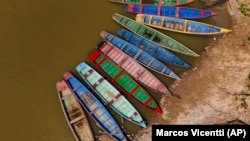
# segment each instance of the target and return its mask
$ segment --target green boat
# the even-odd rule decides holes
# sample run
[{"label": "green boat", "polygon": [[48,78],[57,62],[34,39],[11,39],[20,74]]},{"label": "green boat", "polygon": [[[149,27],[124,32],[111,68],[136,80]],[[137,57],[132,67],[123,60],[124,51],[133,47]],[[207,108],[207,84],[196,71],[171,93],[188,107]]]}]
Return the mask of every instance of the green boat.
[{"label": "green boat", "polygon": [[88,56],[89,58],[92,62],[100,71],[103,75],[105,75],[116,88],[120,89],[120,91],[124,92],[127,96],[132,98],[136,102],[145,108],[146,108],[151,111],[162,115],[162,111],[160,107],[153,98],[153,97],[148,94],[143,88],[141,85],[140,85],[127,74],[113,62],[107,57],[101,53],[98,49],[93,50]]},{"label": "green boat", "polygon": [[150,41],[159,45],[172,51],[184,54],[190,56],[194,57],[198,57],[199,55],[194,52],[182,44],[170,37],[158,31],[157,30],[143,24],[124,16],[117,13],[115,13],[112,18],[117,22],[129,30],[142,37],[149,40]]},{"label": "green boat", "polygon": [[144,128],[146,127],[146,125],[142,118],[140,114],[131,103],[127,100],[125,96],[124,96],[112,85],[102,76],[95,70],[85,62],[81,62],[81,63],[77,65],[76,69],[77,71],[83,79],[104,102],[108,105],[118,114],[129,121],[134,123]]}]

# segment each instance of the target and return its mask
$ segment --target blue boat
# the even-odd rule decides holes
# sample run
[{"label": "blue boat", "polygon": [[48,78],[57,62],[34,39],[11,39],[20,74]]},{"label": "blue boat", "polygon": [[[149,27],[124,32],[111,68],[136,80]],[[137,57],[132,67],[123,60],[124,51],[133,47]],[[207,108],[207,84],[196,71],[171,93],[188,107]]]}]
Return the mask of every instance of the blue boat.
[{"label": "blue boat", "polygon": [[78,100],[81,105],[90,116],[96,121],[97,125],[110,135],[113,138],[118,141],[125,141],[127,140],[125,136],[115,120],[109,112],[104,106],[94,95],[94,94],[89,91],[78,79],[69,72],[67,72],[63,74],[65,80],[68,84],[78,99]]},{"label": "blue boat", "polygon": [[208,17],[216,15],[217,13],[206,10],[195,8],[184,7],[178,6],[167,6],[163,5],[145,4],[127,4],[125,7],[125,11],[128,12],[132,13],[149,14],[154,15],[171,17],[187,19],[199,19]]},{"label": "blue boat", "polygon": [[163,62],[182,67],[186,68],[190,68],[191,66],[183,60],[176,55],[164,48],[152,42],[151,42],[144,38],[124,28],[122,28],[118,30],[118,35],[122,37],[123,39],[136,46],[142,49],[154,57]]},{"label": "blue boat", "polygon": [[172,51],[184,54],[190,56],[194,57],[198,57],[199,55],[181,43],[174,39],[153,28],[138,22],[127,17],[119,14],[118,13],[114,13],[112,17],[116,22],[120,24],[124,27],[133,32],[146,39]]},{"label": "blue boat", "polygon": [[231,32],[231,30],[213,25],[195,21],[194,20],[190,20],[177,18],[161,16],[146,14],[137,14],[135,18],[136,22],[138,22],[151,27],[160,29],[170,31],[187,34],[200,35],[214,35],[225,34]]},{"label": "blue boat", "polygon": [[112,34],[105,31],[102,31],[100,34],[101,37],[106,40],[113,44],[113,45],[121,50],[129,56],[133,58],[139,63],[148,68],[156,72],[169,77],[172,78],[179,80],[181,78],[177,75],[169,68],[163,63],[143,50],[124,40]]}]

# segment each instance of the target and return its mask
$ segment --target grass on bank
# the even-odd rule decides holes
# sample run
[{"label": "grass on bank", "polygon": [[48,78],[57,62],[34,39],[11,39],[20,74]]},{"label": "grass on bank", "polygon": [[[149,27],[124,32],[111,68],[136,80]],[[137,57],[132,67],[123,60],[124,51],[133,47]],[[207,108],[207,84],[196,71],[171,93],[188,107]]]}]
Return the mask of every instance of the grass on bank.
[{"label": "grass on bank", "polygon": [[250,7],[249,9],[250,5],[249,3],[247,4],[243,3],[239,5],[241,6],[238,8],[243,15],[246,16],[250,17]]}]

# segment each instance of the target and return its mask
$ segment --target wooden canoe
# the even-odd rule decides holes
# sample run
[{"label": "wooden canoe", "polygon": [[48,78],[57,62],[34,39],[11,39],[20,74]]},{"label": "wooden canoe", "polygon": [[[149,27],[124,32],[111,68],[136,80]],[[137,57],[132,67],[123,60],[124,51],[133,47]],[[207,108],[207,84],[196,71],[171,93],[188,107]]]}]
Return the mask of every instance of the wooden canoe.
[{"label": "wooden canoe", "polygon": [[140,114],[130,102],[112,85],[102,76],[95,70],[85,62],[81,62],[81,63],[77,65],[76,69],[77,71],[83,79],[104,102],[106,104],[109,106],[118,114],[129,121],[138,125],[144,128],[146,127],[146,125],[142,118]]},{"label": "wooden canoe", "polygon": [[121,68],[127,73],[135,80],[141,84],[154,91],[163,94],[171,94],[168,90],[166,86],[155,76],[149,71],[140,64],[137,61],[126,54],[118,48],[116,47],[111,43],[107,41],[103,41],[98,48],[101,52],[105,55],[117,65]]},{"label": "wooden canoe", "polygon": [[126,54],[134,59],[139,63],[148,68],[160,74],[179,80],[181,78],[178,76],[169,68],[163,63],[158,60],[154,57],[149,54],[143,50],[114,35],[105,31],[102,31],[100,34],[102,38],[110,42],[116,47],[118,48]]},{"label": "wooden canoe", "polygon": [[64,80],[56,82],[56,86],[57,90],[59,99],[61,106],[63,112],[66,120],[76,140],[77,141],[85,141],[83,140],[93,141],[95,140],[90,126],[87,118],[82,108],[74,94],[71,90],[67,84]]},{"label": "wooden canoe", "polygon": [[163,5],[174,6],[187,4],[195,1],[193,0],[109,0],[112,2],[124,4],[148,4]]},{"label": "wooden canoe", "polygon": [[120,28],[117,33],[119,36],[128,42],[142,49],[160,61],[162,61],[162,62],[185,68],[190,68],[191,66],[186,62],[180,58],[176,55],[169,51],[165,48],[154,43],[149,41],[146,39],[124,28]]},{"label": "wooden canoe", "polygon": [[82,83],[74,76],[69,72],[65,72],[63,76],[64,76],[65,81],[67,82],[71,89],[74,93],[78,100],[81,105],[85,110],[96,122],[99,127],[114,139],[118,141],[126,141],[126,138],[116,121],[103,104],[97,99],[93,93],[88,90],[86,86]]},{"label": "wooden canoe", "polygon": [[88,56],[92,63],[98,68],[101,73],[107,77],[114,86],[124,92],[127,96],[131,98],[140,105],[145,108],[155,113],[162,114],[162,111],[160,107],[153,98],[153,97],[148,94],[143,88],[143,87],[134,80],[114,63],[108,58],[99,51],[100,50],[94,49]]},{"label": "wooden canoe", "polygon": [[117,13],[116,12],[113,16],[113,19],[120,24],[131,31],[152,42],[156,43],[161,46],[173,51],[184,54],[190,56],[194,57],[198,57],[199,55],[194,52],[182,44],[170,37],[158,31],[157,30],[143,24],[124,16]]},{"label": "wooden canoe", "polygon": [[143,14],[148,14],[162,16],[172,17],[186,19],[198,19],[210,17],[216,15],[217,13],[207,10],[200,9],[196,8],[185,7],[179,6],[165,6],[161,5],[145,4],[127,4],[125,7],[125,12]]},{"label": "wooden canoe", "polygon": [[137,22],[156,28],[171,31],[176,32],[189,34],[204,35],[209,35],[224,34],[230,32],[231,32],[231,30],[216,26],[209,24],[204,23],[190,20],[175,18],[170,17],[160,16],[145,14],[137,14],[135,19],[136,19]]}]

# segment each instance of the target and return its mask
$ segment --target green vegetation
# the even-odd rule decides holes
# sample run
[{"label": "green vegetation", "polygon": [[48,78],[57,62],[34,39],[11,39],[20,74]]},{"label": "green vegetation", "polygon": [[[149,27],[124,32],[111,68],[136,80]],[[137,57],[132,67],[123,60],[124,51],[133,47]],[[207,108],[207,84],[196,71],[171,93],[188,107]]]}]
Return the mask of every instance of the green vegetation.
[{"label": "green vegetation", "polygon": [[250,10],[249,5],[250,7],[249,3],[247,4],[242,3],[238,9],[240,10],[243,15],[250,17]]},{"label": "green vegetation", "polygon": [[248,106],[246,102],[246,98],[242,98],[240,99],[241,101],[241,106],[245,109],[247,109]]},{"label": "green vegetation", "polygon": [[235,99],[235,101],[239,101],[240,102],[240,106],[245,109],[249,108],[248,107],[248,105],[246,101],[246,96],[236,96]]},{"label": "green vegetation", "polygon": [[250,84],[247,84],[248,90],[250,90]]},{"label": "green vegetation", "polygon": [[[250,94],[248,93],[242,92],[244,93],[241,93],[236,96],[235,97],[235,101],[238,101],[240,105],[240,107],[245,109],[245,111],[248,107],[248,105],[246,101],[248,97],[249,99]],[[250,91],[250,72],[249,74],[246,80],[247,80],[247,85],[246,85],[249,91]]]}]

